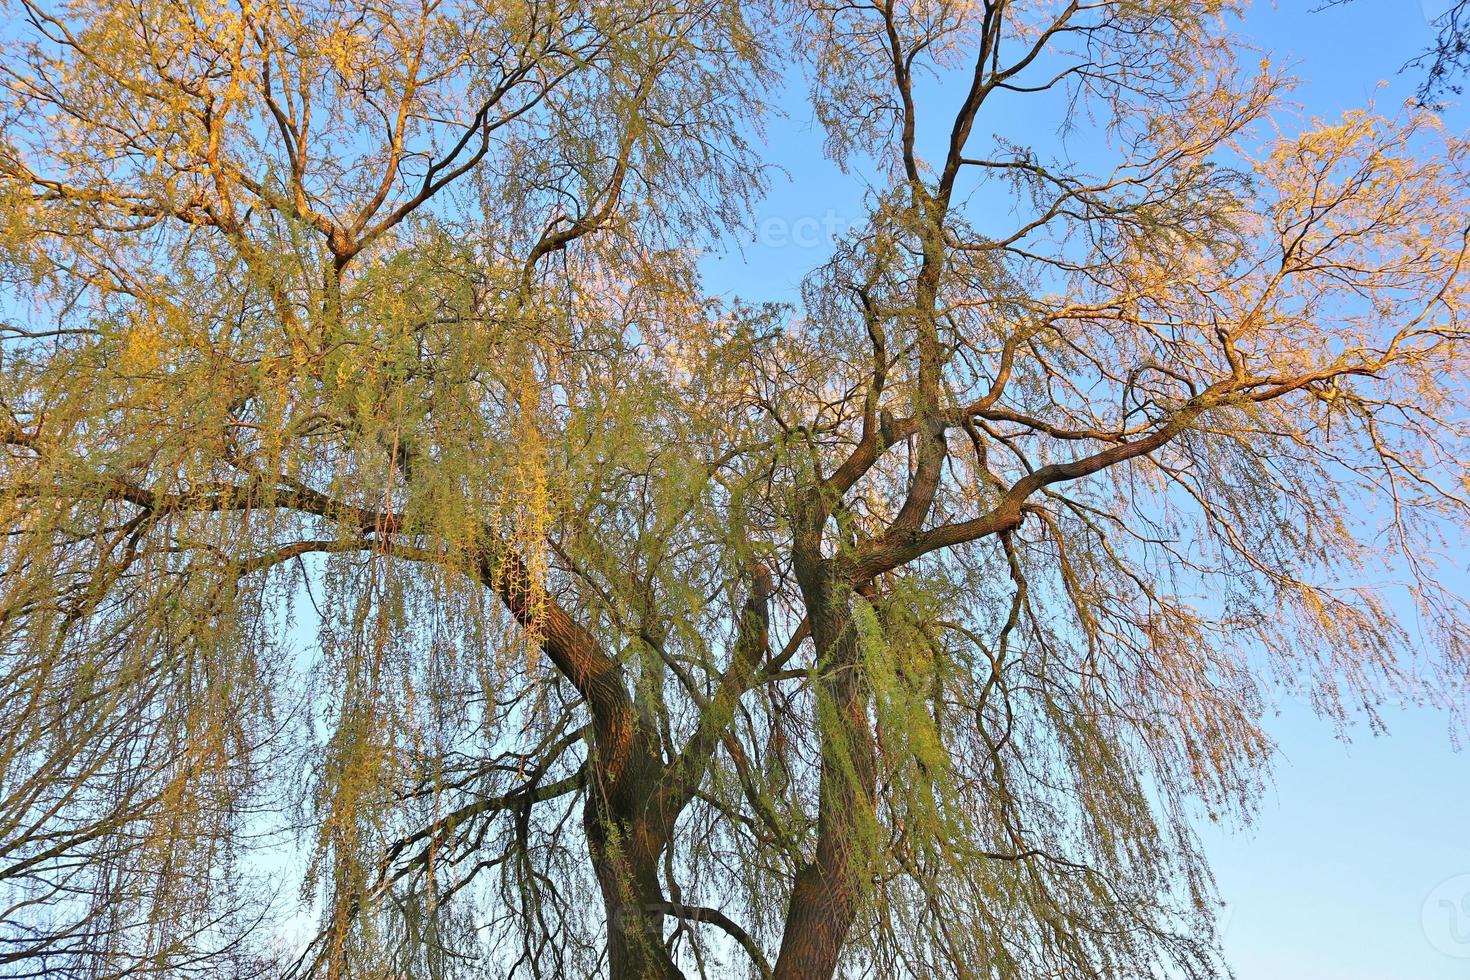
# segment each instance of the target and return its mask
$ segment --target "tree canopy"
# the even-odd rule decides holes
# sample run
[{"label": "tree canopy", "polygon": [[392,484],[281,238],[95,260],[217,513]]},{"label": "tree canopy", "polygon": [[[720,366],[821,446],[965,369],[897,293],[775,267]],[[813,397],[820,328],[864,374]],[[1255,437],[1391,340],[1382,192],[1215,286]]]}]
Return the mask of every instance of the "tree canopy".
[{"label": "tree canopy", "polygon": [[[1262,717],[1284,684],[1339,720],[1398,696],[1457,705],[1470,657],[1470,608],[1440,574],[1470,530],[1467,141],[1414,107],[1302,122],[1288,106],[1291,79],[1245,46],[1228,0],[879,0],[872,3],[576,0],[65,0],[7,0],[0,102],[0,806],[0,974],[107,976],[985,978],[1219,976],[1212,881],[1194,833],[1199,820],[1249,814],[1272,757]],[[833,159],[868,182],[865,216],[808,275],[795,305],[719,299],[700,283],[699,250],[741,232],[769,177],[760,128],[780,84],[805,94]],[[1096,153],[989,131],[1001,102],[1095,131]]]}]

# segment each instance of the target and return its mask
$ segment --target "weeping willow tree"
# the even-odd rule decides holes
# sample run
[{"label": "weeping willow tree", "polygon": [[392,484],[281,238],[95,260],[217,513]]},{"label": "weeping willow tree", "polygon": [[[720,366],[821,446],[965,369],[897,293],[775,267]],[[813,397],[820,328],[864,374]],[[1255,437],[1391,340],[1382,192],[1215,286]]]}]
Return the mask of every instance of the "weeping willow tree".
[{"label": "weeping willow tree", "polygon": [[[1470,610],[1438,572],[1470,524],[1466,301],[1467,144],[1416,113],[1295,122],[1283,101],[1291,80],[1241,47],[1220,0],[936,0],[759,7],[726,0],[256,1],[7,2],[0,135],[4,301],[0,315],[0,974],[66,976],[991,978],[1217,976],[1212,885],[1192,828],[1249,811],[1272,754],[1261,716],[1284,684],[1341,721],[1392,696],[1453,703],[1470,659]],[[867,214],[808,277],[795,308],[718,301],[701,289],[696,249],[741,227],[765,174],[756,137],[771,85],[794,58],[833,158],[868,181]],[[986,131],[999,104],[1096,130],[1089,153]]]}]

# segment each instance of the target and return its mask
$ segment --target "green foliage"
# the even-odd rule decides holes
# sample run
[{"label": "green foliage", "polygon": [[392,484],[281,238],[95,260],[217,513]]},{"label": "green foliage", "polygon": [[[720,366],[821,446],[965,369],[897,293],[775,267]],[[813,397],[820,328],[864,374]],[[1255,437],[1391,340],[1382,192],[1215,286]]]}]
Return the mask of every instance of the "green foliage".
[{"label": "green foliage", "polygon": [[[1214,977],[1212,884],[1191,829],[1198,819],[1248,816],[1271,759],[1260,717],[1278,682],[1302,685],[1338,721],[1386,696],[1450,700],[1470,658],[1470,609],[1437,577],[1436,547],[1466,534],[1465,144],[1425,117],[1354,114],[1254,147],[1289,82],[1266,66],[1246,72],[1224,2],[931,2],[882,7],[697,4],[96,4],[21,4],[0,58],[0,266],[8,289],[0,341],[0,915],[0,966],[64,976],[703,976]],[[699,281],[696,250],[744,221],[764,179],[755,139],[780,50],[798,50],[832,155],[873,182],[868,216],[805,281],[799,310],[711,298]],[[1053,92],[1099,122],[1108,151],[1086,168],[1052,148],[978,136],[986,99]],[[1435,649],[1417,662],[1396,612],[1407,595]],[[961,107],[928,106],[934,77]]]}]

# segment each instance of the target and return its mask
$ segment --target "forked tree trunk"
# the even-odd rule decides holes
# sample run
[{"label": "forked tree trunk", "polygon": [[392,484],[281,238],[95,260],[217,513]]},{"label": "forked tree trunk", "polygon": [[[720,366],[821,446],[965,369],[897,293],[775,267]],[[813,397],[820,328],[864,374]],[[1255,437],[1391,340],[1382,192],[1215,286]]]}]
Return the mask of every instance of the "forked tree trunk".
[{"label": "forked tree trunk", "polygon": [[[798,566],[821,671],[822,761],[816,850],[813,859],[800,870],[790,900],[774,980],[832,980],[846,939],[862,905],[872,862],[870,855],[876,772],[876,752],[860,658],[860,647],[847,590],[833,581],[830,567],[819,561]],[[609,980],[684,980],[664,942],[666,902],[659,878],[660,859],[681,803],[670,804],[663,813],[655,801],[681,798],[663,792],[665,781],[678,776],[660,762],[657,736],[630,718],[626,726],[614,726],[612,732],[630,731],[621,752],[609,753],[623,761],[623,772],[611,771],[594,757],[583,823],[604,903]],[[768,587],[756,591],[761,602]]]}]

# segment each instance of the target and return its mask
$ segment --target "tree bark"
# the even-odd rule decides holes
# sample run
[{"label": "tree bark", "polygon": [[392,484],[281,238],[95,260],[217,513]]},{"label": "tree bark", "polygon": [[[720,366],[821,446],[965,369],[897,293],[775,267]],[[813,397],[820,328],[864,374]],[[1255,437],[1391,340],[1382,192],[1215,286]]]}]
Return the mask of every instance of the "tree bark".
[{"label": "tree bark", "polygon": [[829,980],[834,975],[845,939],[861,907],[869,866],[864,824],[873,819],[876,772],[876,751],[860,663],[860,646],[845,585],[837,582],[830,563],[818,558],[815,562],[797,561],[797,575],[806,599],[822,677],[821,694],[832,714],[822,725],[822,763],[818,818],[818,838],[815,856],[799,871],[788,909],[779,956],[774,971],[775,980]]},{"label": "tree bark", "polygon": [[607,935],[608,973],[611,980],[683,980],[683,975],[667,950],[664,940],[666,902],[658,876],[659,859],[668,840],[666,823],[650,812],[649,802],[657,798],[663,772],[657,752],[646,730],[639,728],[625,770],[619,774],[602,768],[584,807],[584,825],[591,857],[604,901]]}]

